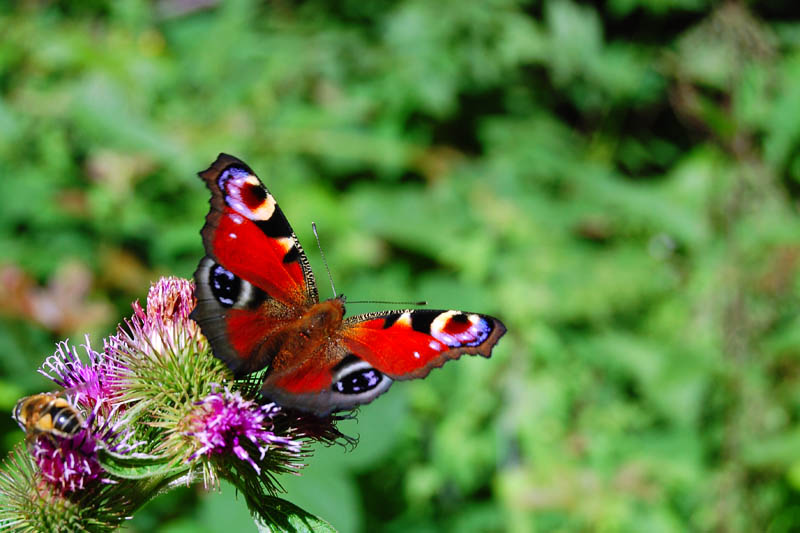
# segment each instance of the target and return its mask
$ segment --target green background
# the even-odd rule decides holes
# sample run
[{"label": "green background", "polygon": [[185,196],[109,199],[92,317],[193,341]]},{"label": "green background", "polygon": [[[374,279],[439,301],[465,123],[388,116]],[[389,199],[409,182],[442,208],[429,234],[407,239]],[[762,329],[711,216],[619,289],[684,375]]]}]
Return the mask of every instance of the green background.
[{"label": "green background", "polygon": [[[301,477],[285,477],[286,498],[346,531],[654,531],[787,531],[800,529],[800,217],[800,15],[790,1],[616,0],[581,4],[569,1],[178,1],[97,0],[86,2],[0,2],[0,406],[7,414],[19,396],[52,387],[34,371],[59,339],[100,344],[160,275],[190,276],[203,252],[199,234],[209,195],[196,175],[223,150],[248,161],[275,195],[308,252],[325,298],[330,292],[309,225],[316,221],[338,291],[355,300],[428,300],[432,308],[458,308],[497,315],[510,329],[489,360],[467,358],[434,372],[424,381],[398,384],[342,429],[362,439],[355,451],[321,447]],[[127,527],[129,531],[235,531],[253,527],[243,503],[227,486],[208,497],[195,487],[153,500]],[[0,420],[3,453],[23,436],[8,416]],[[350,305],[349,313],[373,310],[369,305]]]}]

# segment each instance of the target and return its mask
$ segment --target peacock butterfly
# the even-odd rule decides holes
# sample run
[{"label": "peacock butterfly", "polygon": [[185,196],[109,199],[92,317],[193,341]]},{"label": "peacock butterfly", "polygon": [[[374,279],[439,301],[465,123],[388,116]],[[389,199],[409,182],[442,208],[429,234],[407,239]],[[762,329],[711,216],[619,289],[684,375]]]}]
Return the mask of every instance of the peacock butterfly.
[{"label": "peacock butterfly", "polygon": [[195,272],[197,306],[191,315],[210,342],[213,352],[239,377],[268,367],[261,390],[265,397],[282,405],[323,415],[369,402],[387,390],[393,381],[426,377],[430,370],[466,353],[490,357],[492,349],[506,330],[501,321],[491,316],[452,310],[389,310],[344,318],[346,298],[342,295],[320,302],[310,264],[288,221],[265,186],[247,165],[231,155],[221,154],[211,166],[199,174],[211,191],[210,209],[201,232],[206,253]]}]

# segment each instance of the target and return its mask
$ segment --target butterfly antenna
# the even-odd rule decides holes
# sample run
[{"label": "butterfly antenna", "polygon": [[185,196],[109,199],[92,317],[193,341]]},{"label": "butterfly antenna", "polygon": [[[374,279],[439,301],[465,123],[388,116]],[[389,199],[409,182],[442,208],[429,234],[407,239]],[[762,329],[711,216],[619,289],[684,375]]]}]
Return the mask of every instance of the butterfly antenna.
[{"label": "butterfly antenna", "polygon": [[315,236],[320,253],[327,273],[330,281],[333,293],[334,299],[338,294],[336,291],[334,284],[328,264],[323,252],[317,230],[315,222],[312,222],[312,229]]},{"label": "butterfly antenna", "polygon": [[348,304],[384,304],[401,305],[420,306],[424,306],[428,305],[427,301],[419,301],[415,302],[405,301],[394,301],[372,300],[366,300],[362,301],[348,301]]}]

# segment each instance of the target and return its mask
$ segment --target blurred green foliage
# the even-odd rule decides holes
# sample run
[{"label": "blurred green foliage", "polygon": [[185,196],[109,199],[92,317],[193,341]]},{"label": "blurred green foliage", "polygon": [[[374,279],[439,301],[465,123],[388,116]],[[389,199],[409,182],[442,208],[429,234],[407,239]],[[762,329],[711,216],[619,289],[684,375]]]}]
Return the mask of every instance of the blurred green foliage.
[{"label": "blurred green foliage", "polygon": [[[0,3],[0,405],[7,412],[23,393],[49,388],[34,372],[58,338],[107,335],[160,274],[190,276],[203,252],[198,232],[207,209],[207,192],[195,175],[224,150],[248,161],[274,193],[310,254],[324,295],[327,286],[309,227],[316,220],[337,287],[353,299],[427,299],[432,307],[460,308],[498,315],[510,328],[491,360],[466,360],[448,365],[422,382],[399,384],[343,429],[362,437],[355,451],[321,448],[301,477],[286,479],[287,498],[347,531],[790,531],[800,529],[800,216],[800,19],[793,3],[689,0],[533,1],[287,1],[96,0],[82,3],[33,1]],[[247,512],[229,488],[208,499],[191,488],[157,499],[132,520],[129,531],[224,531]],[[0,425],[5,449],[22,436],[6,416]]]}]

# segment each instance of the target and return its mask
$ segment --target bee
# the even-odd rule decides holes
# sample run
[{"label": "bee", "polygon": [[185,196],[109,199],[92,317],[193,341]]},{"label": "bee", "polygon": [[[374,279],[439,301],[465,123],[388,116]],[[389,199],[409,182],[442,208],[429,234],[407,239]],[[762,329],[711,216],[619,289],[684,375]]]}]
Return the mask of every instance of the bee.
[{"label": "bee", "polygon": [[77,434],[85,424],[84,418],[78,410],[64,398],[53,393],[41,393],[19,399],[14,409],[13,416],[17,423],[26,433],[28,440],[31,441],[40,435],[46,435],[63,439],[67,439]]}]

